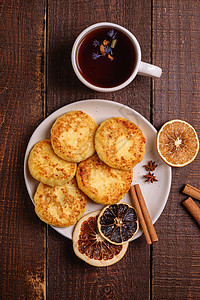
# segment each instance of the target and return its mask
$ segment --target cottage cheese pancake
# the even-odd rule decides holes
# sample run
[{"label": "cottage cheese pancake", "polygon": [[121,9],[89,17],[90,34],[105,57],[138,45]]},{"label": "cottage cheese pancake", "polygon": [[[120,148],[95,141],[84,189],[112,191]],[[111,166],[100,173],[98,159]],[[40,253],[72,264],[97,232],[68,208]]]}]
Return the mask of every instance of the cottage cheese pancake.
[{"label": "cottage cheese pancake", "polygon": [[94,141],[94,137],[97,127],[98,127],[94,120],[88,115],[81,111],[71,111],[59,117],[53,125],[51,131],[51,140],[52,146],[56,154],[60,157],[68,161],[73,162],[79,162],[91,156],[95,153]]},{"label": "cottage cheese pancake", "polygon": [[84,214],[86,207],[87,202],[87,198],[78,187],[75,178],[64,185],[60,186],[52,187],[40,183],[38,187],[34,197],[35,207],[35,211],[39,218],[44,222],[51,225],[59,227],[66,227],[75,224],[78,219]]},{"label": "cottage cheese pancake", "polygon": [[50,186],[62,185],[66,183],[72,179],[75,175],[76,169],[76,163],[67,162],[56,155],[52,148],[50,140],[46,139],[39,142],[33,147],[30,153],[28,161],[28,165],[31,175],[37,180],[46,184]]},{"label": "cottage cheese pancake", "polygon": [[130,170],[138,163],[142,160],[145,153],[145,139],[141,130],[137,125],[126,119],[119,117],[106,119],[99,127],[96,132],[95,137],[95,145],[96,151],[101,160],[108,165],[113,168],[125,170]]},{"label": "cottage cheese pancake", "polygon": [[127,171],[115,169],[110,167],[100,160],[97,154],[96,154],[91,157],[80,163],[77,169],[76,177],[79,188],[90,198],[95,202],[99,203],[104,205],[117,203],[119,201],[123,198],[125,194],[130,188],[132,181],[133,174],[132,169]]}]

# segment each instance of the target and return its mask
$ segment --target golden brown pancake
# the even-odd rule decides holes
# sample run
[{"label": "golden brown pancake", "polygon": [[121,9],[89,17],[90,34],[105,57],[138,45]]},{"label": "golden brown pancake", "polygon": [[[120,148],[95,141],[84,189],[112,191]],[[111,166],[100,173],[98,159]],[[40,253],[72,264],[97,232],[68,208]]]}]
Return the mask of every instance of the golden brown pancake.
[{"label": "golden brown pancake", "polygon": [[28,161],[28,165],[31,175],[37,180],[46,184],[50,186],[62,185],[66,183],[72,179],[75,175],[76,169],[76,163],[67,162],[56,155],[52,148],[50,140],[46,139],[48,140],[43,140],[37,143],[32,149],[30,153]]},{"label": "golden brown pancake", "polygon": [[110,167],[100,160],[97,154],[96,154],[82,162],[78,165],[76,176],[77,182],[80,189],[90,198],[95,202],[99,203],[104,205],[117,203],[119,201],[123,198],[125,194],[130,188],[132,181],[133,174],[132,169],[127,171],[116,169]]},{"label": "golden brown pancake", "polygon": [[95,145],[96,151],[101,160],[108,165],[113,168],[125,170],[130,170],[138,163],[142,160],[145,153],[145,139],[143,134],[141,130],[137,125],[126,119],[119,117],[106,119],[99,127],[96,132],[95,137]]},{"label": "golden brown pancake", "polygon": [[64,185],[61,186],[51,187],[42,183],[40,183],[38,187],[34,197],[35,207],[35,211],[39,218],[44,222],[51,225],[59,227],[67,227],[75,224],[78,219],[84,214],[86,207],[87,202],[87,198],[78,187],[75,178]]},{"label": "golden brown pancake", "polygon": [[91,156],[95,153],[94,141],[94,137],[97,127],[98,127],[94,120],[88,115],[81,111],[72,111],[63,115],[56,120],[52,127],[51,132],[51,140],[52,146],[56,154],[60,157],[68,161],[73,162],[79,162]]}]

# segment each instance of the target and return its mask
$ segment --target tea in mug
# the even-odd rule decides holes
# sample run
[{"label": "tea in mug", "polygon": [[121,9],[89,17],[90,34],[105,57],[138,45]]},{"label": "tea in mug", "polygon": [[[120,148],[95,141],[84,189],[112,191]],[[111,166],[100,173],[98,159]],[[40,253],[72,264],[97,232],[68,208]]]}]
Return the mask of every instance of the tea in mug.
[{"label": "tea in mug", "polygon": [[102,27],[89,32],[81,41],[78,47],[76,56],[78,69],[81,74],[89,83],[99,87],[106,88],[111,88],[119,85],[125,82],[131,75],[135,69],[137,57],[136,56],[136,51],[132,42],[128,36],[124,33],[114,28],[106,27]]}]

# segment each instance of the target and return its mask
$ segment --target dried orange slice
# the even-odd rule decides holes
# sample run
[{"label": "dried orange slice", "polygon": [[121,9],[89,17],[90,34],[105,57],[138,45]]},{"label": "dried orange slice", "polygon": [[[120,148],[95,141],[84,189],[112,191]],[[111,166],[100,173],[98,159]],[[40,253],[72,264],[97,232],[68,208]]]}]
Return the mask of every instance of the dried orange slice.
[{"label": "dried orange slice", "polygon": [[123,257],[127,250],[128,246],[128,242],[122,245],[114,245],[110,243],[102,237],[98,231],[97,223],[97,219],[100,211],[95,211],[83,216],[77,223],[74,229],[72,238],[73,242],[73,248],[76,255],[81,259],[91,265],[99,267],[103,267],[115,264],[117,262]]},{"label": "dried orange slice", "polygon": [[98,223],[98,228],[101,235],[107,240],[112,243],[116,245],[121,245],[131,240],[136,234],[139,228],[139,223],[137,215],[135,209],[127,203],[118,203],[111,205],[107,206],[103,209],[99,215],[97,223]]},{"label": "dried orange slice", "polygon": [[182,120],[172,120],[165,123],[161,128],[157,135],[157,149],[158,153],[163,160],[169,165],[175,167],[182,167],[187,165],[193,161],[197,155],[199,150],[199,140],[196,132],[194,128],[188,123]]}]

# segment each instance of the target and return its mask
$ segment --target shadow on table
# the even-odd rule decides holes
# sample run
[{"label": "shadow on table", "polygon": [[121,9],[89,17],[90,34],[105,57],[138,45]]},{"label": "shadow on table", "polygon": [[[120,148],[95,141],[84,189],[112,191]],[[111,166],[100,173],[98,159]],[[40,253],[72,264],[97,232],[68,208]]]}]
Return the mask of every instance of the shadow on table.
[{"label": "shadow on table", "polygon": [[73,70],[71,62],[71,51],[73,43],[69,42],[64,43],[58,42],[59,43],[55,43],[54,47],[49,47],[49,51],[47,61],[47,72],[48,90],[51,90],[50,91],[55,88],[59,91],[61,92],[67,90],[71,91],[72,90],[76,89],[83,88],[83,86],[76,76]]}]

